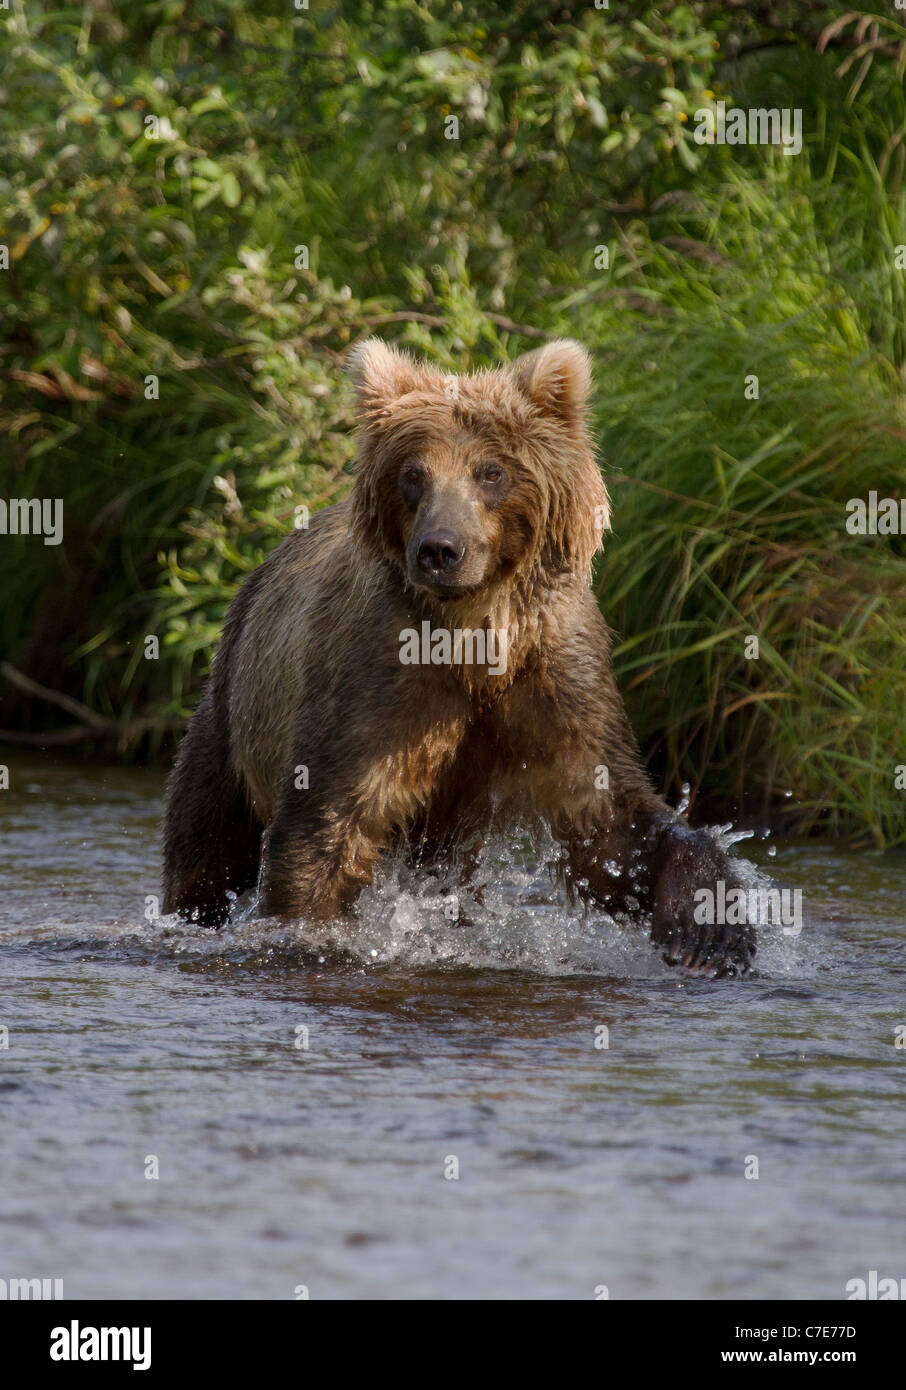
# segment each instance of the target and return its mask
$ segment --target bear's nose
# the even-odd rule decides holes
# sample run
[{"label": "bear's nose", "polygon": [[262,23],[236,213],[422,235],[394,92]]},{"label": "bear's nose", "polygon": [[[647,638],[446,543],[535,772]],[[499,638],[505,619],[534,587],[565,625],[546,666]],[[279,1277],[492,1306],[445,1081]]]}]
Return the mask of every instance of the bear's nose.
[{"label": "bear's nose", "polygon": [[422,570],[429,574],[437,575],[455,568],[462,561],[465,551],[465,546],[449,533],[436,532],[422,536],[417,551],[417,563]]}]

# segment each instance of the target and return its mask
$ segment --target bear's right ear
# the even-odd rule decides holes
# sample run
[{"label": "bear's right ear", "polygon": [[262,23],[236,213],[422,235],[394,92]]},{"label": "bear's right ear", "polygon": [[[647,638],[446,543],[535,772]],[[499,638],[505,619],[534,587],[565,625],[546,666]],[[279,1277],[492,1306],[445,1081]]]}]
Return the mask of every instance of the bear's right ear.
[{"label": "bear's right ear", "polygon": [[416,389],[420,382],[424,383],[425,369],[415,362],[408,354],[386,344],[375,336],[356,345],[349,353],[346,364],[361,406],[367,413],[388,406],[401,397]]}]

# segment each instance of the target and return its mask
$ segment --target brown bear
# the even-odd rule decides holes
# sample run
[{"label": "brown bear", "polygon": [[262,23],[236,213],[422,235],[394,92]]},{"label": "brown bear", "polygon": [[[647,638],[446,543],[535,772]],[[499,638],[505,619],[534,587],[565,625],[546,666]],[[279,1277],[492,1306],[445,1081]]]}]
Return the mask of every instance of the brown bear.
[{"label": "brown bear", "polygon": [[745,971],[756,949],[752,926],[699,925],[693,906],[694,891],[740,883],[730,861],[707,831],[694,831],[653,792],[611,670],[611,635],[590,588],[591,565],[609,521],[608,496],[587,435],[588,357],[573,341],[554,341],[501,369],[449,376],[373,338],[352,350],[350,366],[360,409],[359,459],[351,495],[287,537],[242,587],[230,606],[209,684],[183,740],[168,791],[164,830],[164,908],[216,926],[228,917],[231,897],[258,883],[263,914],[325,920],[348,909],[384,854],[402,844],[420,864],[469,862],[489,833],[531,820],[547,826],[563,849],[556,870],[570,892],[605,907],[619,919],[646,922],[667,960],[713,976]]}]

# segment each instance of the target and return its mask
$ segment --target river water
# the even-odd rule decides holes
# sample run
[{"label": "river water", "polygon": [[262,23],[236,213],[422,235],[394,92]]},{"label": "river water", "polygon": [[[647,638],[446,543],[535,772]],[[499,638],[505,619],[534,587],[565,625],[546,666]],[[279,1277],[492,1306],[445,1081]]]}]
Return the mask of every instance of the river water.
[{"label": "river water", "polygon": [[99,769],[13,760],[10,789],[0,793],[0,1029],[0,1279],[58,1277],[71,1298],[581,1298],[609,1297],[843,1299],[849,1279],[906,1276],[905,1048],[895,1044],[906,1019],[906,855],[752,839],[739,849],[804,895],[806,926],[798,937],[774,930],[759,952],[757,976],[725,983],[684,979],[657,960],[644,941],[560,904],[553,889],[512,860],[470,927],[448,921],[437,887],[390,875],[362,900],[357,921],[316,931],[255,921],[253,904],[239,904],[237,923],[217,934],[156,916],[162,779],[156,772]]}]

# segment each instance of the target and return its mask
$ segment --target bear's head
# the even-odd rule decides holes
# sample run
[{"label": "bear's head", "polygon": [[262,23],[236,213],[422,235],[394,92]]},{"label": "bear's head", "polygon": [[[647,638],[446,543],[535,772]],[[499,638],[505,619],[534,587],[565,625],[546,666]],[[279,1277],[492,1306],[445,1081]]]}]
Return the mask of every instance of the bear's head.
[{"label": "bear's head", "polygon": [[439,602],[457,601],[518,578],[573,572],[588,580],[594,555],[610,519],[607,493],[588,440],[585,415],[591,376],[586,352],[573,341],[557,340],[516,360],[511,366],[465,375],[448,375],[373,338],[353,349],[349,365],[358,396],[361,423],[359,457],[353,495],[353,527],[357,547],[376,550],[400,570],[412,587]]}]

